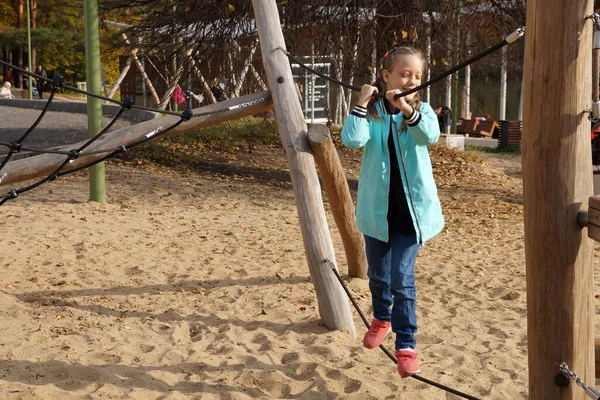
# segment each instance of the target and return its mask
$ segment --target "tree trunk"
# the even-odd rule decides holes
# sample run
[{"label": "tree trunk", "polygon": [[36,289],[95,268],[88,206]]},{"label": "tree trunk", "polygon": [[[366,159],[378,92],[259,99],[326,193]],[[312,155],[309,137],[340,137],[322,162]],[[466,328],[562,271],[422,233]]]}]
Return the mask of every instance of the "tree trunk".
[{"label": "tree trunk", "polygon": [[303,239],[310,272],[317,295],[319,312],[325,326],[331,329],[347,331],[353,338],[357,335],[346,294],[326,261],[331,260],[336,266],[334,251],[323,206],[320,187],[312,153],[307,138],[307,128],[297,96],[288,57],[278,48],[285,48],[285,43],[281,29],[277,6],[274,0],[252,0],[261,46],[261,51],[270,89],[273,96],[281,138],[290,168],[291,178],[295,193]]}]

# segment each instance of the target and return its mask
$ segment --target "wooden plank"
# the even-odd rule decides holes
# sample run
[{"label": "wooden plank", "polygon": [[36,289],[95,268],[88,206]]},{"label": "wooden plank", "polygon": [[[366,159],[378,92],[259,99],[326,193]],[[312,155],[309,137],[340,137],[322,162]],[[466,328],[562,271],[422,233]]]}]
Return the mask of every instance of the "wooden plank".
[{"label": "wooden plank", "polygon": [[572,382],[567,387],[559,387],[554,382],[558,363],[565,362],[585,382],[594,385],[594,271],[592,263],[593,242],[586,239],[577,221],[577,214],[592,194],[592,165],[589,134],[590,128],[585,112],[589,107],[591,96],[592,21],[586,17],[593,13],[593,0],[528,0],[527,5],[527,27],[523,76],[523,127],[522,148],[525,237],[527,288],[527,310],[529,377],[529,400],[583,400],[587,398],[584,390]]},{"label": "wooden plank", "polygon": [[600,210],[600,195],[593,195],[595,196],[590,196],[589,201],[588,199],[589,208],[593,208],[597,210]]},{"label": "wooden plank", "polygon": [[316,124],[310,127],[308,132],[309,142],[314,154],[315,160],[317,165],[327,193],[332,212],[342,240],[346,255],[349,276],[367,279],[367,262],[364,238],[357,226],[355,216],[355,209],[348,184],[336,149],[331,138],[329,129],[326,125]]},{"label": "wooden plank", "polygon": [[[209,126],[222,122],[264,112],[273,109],[273,103],[269,92],[261,92],[259,93],[225,101],[217,104],[205,106],[192,111],[197,114],[218,110],[237,105],[264,99],[265,101],[224,112],[195,118],[181,124],[162,137],[167,137],[176,135],[187,131]],[[53,154],[42,154],[37,156],[9,162],[2,170],[7,176],[0,182],[0,186],[35,178],[46,176],[54,171],[65,159],[65,155]],[[158,118],[107,133],[86,149],[91,152],[103,149],[115,149],[122,145],[128,145],[137,141],[149,133],[161,127],[165,129],[181,119],[176,116]],[[105,154],[81,156],[67,165],[63,171],[67,171],[87,164],[104,156]],[[67,151],[81,147],[86,141],[60,147],[56,150]]]},{"label": "wooden plank", "polygon": [[600,228],[600,209],[590,208],[588,210],[588,224],[593,225],[599,226]]},{"label": "wooden plank", "polygon": [[596,225],[589,224],[587,228],[588,236],[591,239],[597,242],[600,242],[600,226]]},{"label": "wooden plank", "polygon": [[336,265],[334,249],[328,227],[313,155],[307,139],[307,127],[297,95],[289,61],[280,48],[285,49],[285,43],[280,23],[279,14],[275,0],[252,0],[260,41],[263,62],[274,101],[280,134],[290,169],[291,178],[295,194],[303,239],[310,272],[317,296],[319,313],[325,326],[330,329],[345,330],[352,336],[356,337],[356,329],[346,293],[324,260],[328,259]]}]

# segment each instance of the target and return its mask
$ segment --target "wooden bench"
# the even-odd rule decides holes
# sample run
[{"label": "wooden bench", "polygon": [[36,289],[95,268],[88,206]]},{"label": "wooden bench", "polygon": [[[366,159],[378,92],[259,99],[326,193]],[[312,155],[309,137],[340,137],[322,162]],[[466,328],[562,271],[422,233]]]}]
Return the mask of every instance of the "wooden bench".
[{"label": "wooden bench", "polygon": [[498,136],[499,130],[500,127],[498,123],[492,120],[486,121],[480,121],[475,119],[473,120],[463,120],[461,124],[457,129],[457,134],[467,134],[475,136],[482,136],[487,137]]},{"label": "wooden bench", "polygon": [[457,133],[460,134],[478,134],[478,125],[481,122],[475,119],[469,120],[466,119],[462,121],[461,125],[457,127]]},{"label": "wooden bench", "polygon": [[498,137],[499,130],[500,126],[499,125],[496,121],[490,120],[488,121],[480,121],[478,126],[479,132],[480,135],[488,137],[492,137],[493,136]]}]

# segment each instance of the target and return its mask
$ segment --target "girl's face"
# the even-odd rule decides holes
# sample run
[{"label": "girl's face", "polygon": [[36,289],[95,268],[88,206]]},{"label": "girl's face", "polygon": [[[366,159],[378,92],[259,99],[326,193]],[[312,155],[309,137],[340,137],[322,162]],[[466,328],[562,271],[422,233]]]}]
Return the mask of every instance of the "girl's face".
[{"label": "girl's face", "polygon": [[[389,70],[383,70],[383,78],[387,86],[387,90],[399,89],[404,92],[419,86],[421,82],[423,66],[423,62],[419,56],[407,54],[398,56],[395,65]],[[416,93],[405,96],[405,101],[410,102],[415,97]]]}]

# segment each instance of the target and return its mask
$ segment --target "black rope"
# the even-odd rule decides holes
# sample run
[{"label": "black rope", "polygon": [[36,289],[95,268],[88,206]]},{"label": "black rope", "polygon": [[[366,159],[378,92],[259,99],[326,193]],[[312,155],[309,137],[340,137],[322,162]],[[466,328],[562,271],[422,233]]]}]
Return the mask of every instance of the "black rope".
[{"label": "black rope", "polygon": [[[513,42],[506,38],[493,46],[473,57],[422,84],[414,88],[399,94],[394,95],[395,99],[409,95],[425,88],[443,79],[457,71],[498,50],[508,44]],[[310,67],[291,55],[290,52],[283,48],[279,47],[287,57],[303,68],[314,74],[335,84],[352,90],[360,92],[361,88],[340,81],[330,77]],[[525,28],[521,28],[514,33],[514,34],[522,36]],[[384,98],[386,94],[378,93],[374,93],[374,97]]]},{"label": "black rope", "polygon": [[[328,263],[334,274],[348,296],[353,305],[359,314],[362,320],[368,329],[370,328],[370,324],[360,309],[357,303],[344,283],[336,267],[331,260],[327,259],[323,261]],[[463,398],[471,400],[481,400],[473,396],[461,392],[457,390],[431,380],[422,377],[418,375],[411,375],[411,377],[418,380]],[[382,345],[378,347],[397,365],[397,359],[389,350]]]}]

